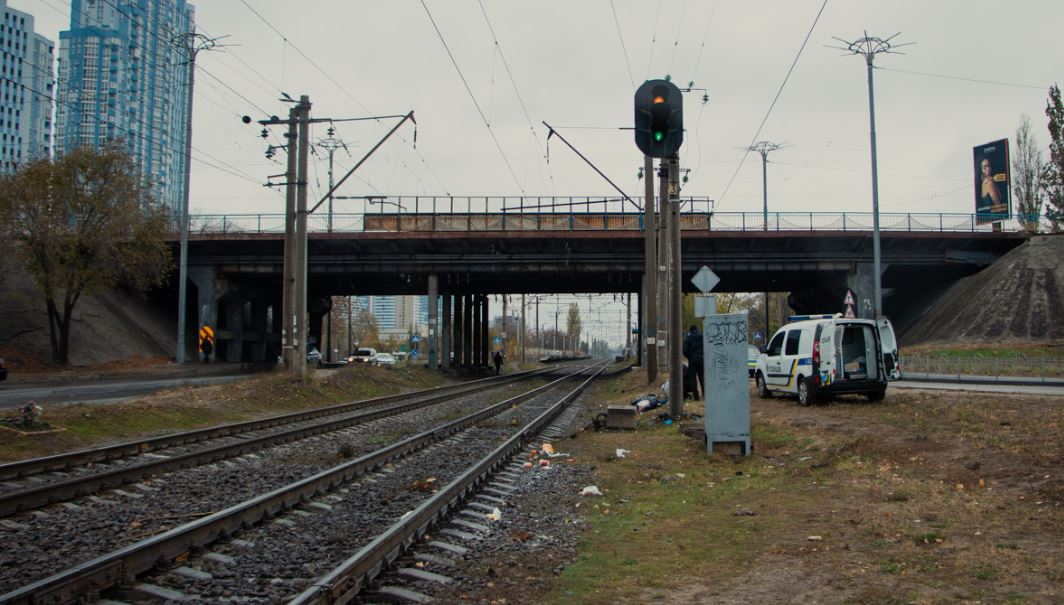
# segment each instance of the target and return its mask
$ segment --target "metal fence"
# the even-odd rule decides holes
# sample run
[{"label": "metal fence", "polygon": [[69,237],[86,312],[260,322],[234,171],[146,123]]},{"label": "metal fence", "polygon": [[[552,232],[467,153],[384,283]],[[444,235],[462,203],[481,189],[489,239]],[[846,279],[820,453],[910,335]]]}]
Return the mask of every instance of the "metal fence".
[{"label": "metal fence", "polygon": [[[375,231],[398,232],[513,231],[638,231],[643,230],[643,216],[634,206],[643,202],[601,198],[485,197],[481,198],[399,197],[376,201],[360,200],[361,208],[356,212],[318,212],[308,217],[308,232],[358,232]],[[707,198],[688,198],[682,201],[681,229],[726,232],[786,232],[819,231],[867,232],[873,229],[873,213],[844,212],[712,212],[712,201]],[[879,213],[880,229],[885,232],[955,232],[990,233],[996,231],[1016,232],[1025,230],[1025,221],[1015,217],[997,224],[981,224],[976,215],[960,213]],[[190,216],[190,233],[284,233],[284,214],[271,214],[202,214]]]},{"label": "metal fence", "polygon": [[1058,356],[1015,354],[1004,356],[990,356],[977,353],[970,356],[960,356],[944,354],[902,353],[901,366],[903,373],[925,373],[951,375],[1000,376],[1049,378],[1064,378],[1064,357]]}]

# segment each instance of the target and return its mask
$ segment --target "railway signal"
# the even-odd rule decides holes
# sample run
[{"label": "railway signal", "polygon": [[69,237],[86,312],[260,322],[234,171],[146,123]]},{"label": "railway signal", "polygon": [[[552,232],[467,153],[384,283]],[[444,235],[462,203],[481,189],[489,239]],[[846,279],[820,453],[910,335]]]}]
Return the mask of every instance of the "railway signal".
[{"label": "railway signal", "polygon": [[669,80],[647,80],[637,89],[634,99],[635,142],[638,148],[647,156],[655,158],[668,158],[676,155],[683,142],[683,125],[682,94],[678,87]]}]

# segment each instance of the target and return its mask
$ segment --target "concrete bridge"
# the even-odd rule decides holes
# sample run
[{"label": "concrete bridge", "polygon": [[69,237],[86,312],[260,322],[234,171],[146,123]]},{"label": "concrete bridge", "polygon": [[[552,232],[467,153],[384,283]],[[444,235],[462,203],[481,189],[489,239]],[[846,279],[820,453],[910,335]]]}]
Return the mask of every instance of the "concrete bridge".
[{"label": "concrete bridge", "polygon": [[[510,293],[641,293],[644,268],[643,216],[634,207],[594,198],[551,198],[547,209],[540,198],[392,198],[395,209],[377,203],[359,212],[308,217],[308,303],[313,327],[329,309],[329,296],[352,295],[428,294],[434,288],[452,317],[454,308],[471,309],[477,334],[455,338],[477,358],[486,360],[487,295]],[[869,314],[873,287],[871,213],[719,213],[699,208],[700,200],[690,199],[681,215],[683,288],[693,291],[689,278],[705,264],[722,277],[717,292],[789,291],[791,306],[800,313],[838,310],[847,287],[857,293],[860,312]],[[191,331],[204,322],[218,326],[222,358],[252,360],[270,358],[279,346],[284,217],[280,215],[202,215],[192,217],[189,253],[190,297],[188,323]],[[973,214],[880,213],[884,311],[903,329],[956,280],[974,273],[1027,239],[1018,222],[982,226]],[[439,329],[454,333],[455,327],[449,321]]]}]

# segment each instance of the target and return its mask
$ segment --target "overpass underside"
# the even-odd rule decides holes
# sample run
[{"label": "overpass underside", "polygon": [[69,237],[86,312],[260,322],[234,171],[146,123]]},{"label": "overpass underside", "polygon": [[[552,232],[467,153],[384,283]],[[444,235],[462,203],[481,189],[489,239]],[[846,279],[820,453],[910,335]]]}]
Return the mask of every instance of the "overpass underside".
[{"label": "overpass underside", "polygon": [[[476,232],[394,231],[366,231],[350,233],[310,233],[308,244],[308,301],[313,327],[328,310],[331,295],[427,295],[433,280],[435,293],[451,303],[449,315],[454,318],[454,305],[474,305],[480,336],[455,336],[454,321],[440,319],[439,331],[449,330],[456,344],[485,360],[486,309],[469,297],[496,294],[577,293],[643,293],[644,239],[642,231],[480,231]],[[870,232],[795,231],[722,232],[684,228],[682,248],[683,290],[694,292],[690,279],[704,264],[722,277],[717,292],[789,292],[792,308],[803,313],[839,311],[847,287],[857,294],[861,315],[870,315],[872,291],[872,237]],[[195,235],[190,248],[190,274],[198,304],[188,322],[193,327],[212,322],[220,327],[219,355],[231,360],[272,359],[279,346],[283,235],[275,233],[232,233]],[[951,283],[986,266],[1026,239],[1019,233],[887,232],[882,233],[884,312],[902,328],[922,313]]]}]

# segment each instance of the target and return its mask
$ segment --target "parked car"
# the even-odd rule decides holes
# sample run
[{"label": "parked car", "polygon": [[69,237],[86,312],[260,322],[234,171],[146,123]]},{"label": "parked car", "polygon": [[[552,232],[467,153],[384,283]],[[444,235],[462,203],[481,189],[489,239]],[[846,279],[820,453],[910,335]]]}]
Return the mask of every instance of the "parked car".
[{"label": "parked car", "polygon": [[370,365],[389,367],[396,365],[396,358],[391,353],[377,353],[371,357],[369,361]]},{"label": "parked car", "polygon": [[375,349],[367,347],[359,347],[348,358],[348,363],[368,363],[373,356],[377,354]]},{"label": "parked car", "polygon": [[[759,355],[755,371],[758,393],[761,398],[771,397],[773,393],[795,394],[801,405],[810,405],[822,396],[834,394],[863,394],[873,401],[879,401],[885,396],[888,380],[897,370],[895,338],[889,320],[847,319],[836,315],[791,316],[792,323],[780,328],[769,342],[764,354]],[[888,358],[893,360],[893,366],[888,368]]]},{"label": "parked car", "polygon": [[0,381],[7,379],[8,371],[2,358],[0,358]]},{"label": "parked car", "polygon": [[754,377],[756,372],[757,365],[757,361],[760,355],[760,350],[757,346],[750,344],[748,347],[748,372],[750,377]]},{"label": "parked car", "polygon": [[322,356],[320,352],[314,347],[309,347],[307,354],[307,362],[310,364],[320,364],[322,360]]}]

